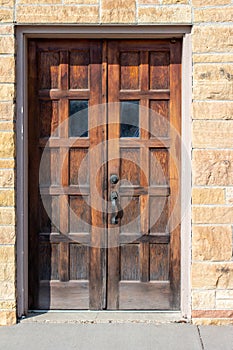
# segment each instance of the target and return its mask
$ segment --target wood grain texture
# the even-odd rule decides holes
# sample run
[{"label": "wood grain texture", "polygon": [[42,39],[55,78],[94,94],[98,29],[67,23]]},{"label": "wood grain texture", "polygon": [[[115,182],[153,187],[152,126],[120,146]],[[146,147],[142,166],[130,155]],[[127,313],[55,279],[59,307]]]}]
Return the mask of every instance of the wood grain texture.
[{"label": "wood grain texture", "polygon": [[145,283],[131,282],[122,281],[119,288],[120,292],[119,309],[134,310],[170,310],[172,306],[170,301],[171,297],[171,291],[169,282],[151,283]]},{"label": "wood grain texture", "polygon": [[169,89],[170,82],[169,81],[170,76],[169,73],[170,60],[169,59],[169,52],[155,52],[151,51],[150,54],[149,62],[150,66],[150,88],[151,90],[162,89]]},{"label": "wood grain texture", "polygon": [[39,88],[42,89],[54,89],[58,88],[59,80],[59,64],[60,62],[59,53],[55,51],[55,52],[51,50],[52,51],[39,51],[39,72],[44,73],[38,75],[39,84]]},{"label": "wood grain texture", "polygon": [[90,50],[73,50],[70,52],[69,59],[69,85],[70,89],[88,89],[89,87],[89,74],[90,54]]},{"label": "wood grain texture", "polygon": [[[181,42],[172,43],[168,40],[122,40],[30,39],[28,80],[29,100],[29,203],[30,207],[29,222],[29,300],[31,309],[118,309],[177,310],[180,306],[180,144],[179,138],[181,126]],[[88,137],[70,137],[69,107],[71,101],[88,101]],[[121,101],[139,103],[139,134],[121,138],[121,109],[119,105]],[[39,191],[39,162],[45,147],[45,165],[46,175],[40,179],[44,185],[41,191],[48,213],[44,210]],[[119,193],[116,203],[117,224],[112,223],[111,191]],[[115,184],[110,183],[111,174],[116,174],[120,180]],[[110,102],[98,112],[96,105]],[[55,226],[52,222],[57,216],[60,225]],[[129,120],[134,117],[129,113]],[[107,215],[107,206],[110,211]]]},{"label": "wood grain texture", "polygon": [[[110,117],[115,123],[108,128],[110,137],[120,140],[118,146],[115,141],[114,145],[109,151],[109,157],[118,158],[120,145],[120,180],[126,179],[132,184],[130,189],[130,184],[110,186],[110,190],[116,190],[121,195],[119,213],[120,237],[118,226],[114,230],[114,242],[129,243],[119,252],[118,248],[111,249],[109,257],[112,271],[108,267],[108,292],[111,296],[111,307],[127,309],[175,309],[179,307],[177,302],[179,298],[178,284],[180,264],[177,258],[180,253],[179,248],[179,229],[170,244],[169,217],[171,210],[170,206],[176,202],[179,195],[177,191],[178,185],[170,157],[170,149],[175,150],[174,133],[170,132],[170,119],[174,119],[179,131],[180,125],[180,80],[172,71],[173,49],[169,41],[131,40],[110,41],[108,48],[109,82],[109,101],[113,102],[130,101],[138,100],[141,107],[140,114],[140,138],[120,139],[119,138],[118,116],[119,112],[116,107]],[[110,162],[111,173],[119,173],[117,160]],[[179,67],[181,58],[179,50],[176,50],[176,60]],[[139,269],[130,276],[130,270],[134,271],[138,261],[139,252]],[[128,277],[136,282],[123,282]],[[140,199],[136,207],[135,195]],[[139,250],[135,248],[135,242],[139,243]],[[159,187],[162,192],[165,196],[159,196]],[[125,195],[131,193],[131,199]],[[172,181],[172,194],[170,187]],[[160,284],[159,281],[167,281]],[[179,147],[176,152],[180,152]],[[126,258],[126,248],[128,253]]]},{"label": "wood grain texture", "polygon": [[88,185],[89,183],[89,174],[88,153],[88,149],[81,149],[71,148],[69,151],[69,184],[72,185]]},{"label": "wood grain texture", "polygon": [[150,100],[150,137],[153,138],[162,138],[169,137],[170,122],[169,113],[169,101],[165,100]]},{"label": "wood grain texture", "polygon": [[[110,184],[109,180],[111,175],[114,174],[120,178],[120,149],[119,145],[120,129],[120,105],[113,102],[119,102],[118,96],[120,88],[120,66],[119,64],[120,54],[117,41],[110,41],[108,44],[108,102],[110,103],[108,107],[108,138],[109,142],[108,149],[108,188],[109,210],[111,205],[110,196],[111,191],[118,191],[119,185]],[[113,226],[111,223],[111,218],[113,214],[111,213],[108,217],[108,246],[110,247],[108,250],[108,263],[107,274],[108,278],[107,283],[107,308],[113,310],[119,308],[119,287],[120,265],[119,261],[120,257],[119,238],[120,229],[118,224]]]},{"label": "wood grain texture", "polygon": [[170,227],[172,227],[170,249],[170,267],[171,285],[174,292],[173,295],[173,308],[178,310],[180,302],[180,228],[180,221],[176,219],[181,217],[181,211],[180,194],[181,190],[180,186],[181,170],[181,141],[180,137],[181,133],[181,65],[180,61],[181,53],[181,42],[178,41],[174,44],[170,43],[171,49],[171,64],[170,73],[171,89],[170,112],[171,136],[172,142],[170,150],[170,159],[169,170],[172,175],[170,179],[170,187],[171,191],[170,204],[170,210],[169,214],[170,218]]},{"label": "wood grain texture", "polygon": [[139,75],[140,53],[138,52],[121,52],[120,55],[120,65],[121,89],[126,90],[134,90],[139,89]]},{"label": "wood grain texture", "polygon": [[[98,228],[104,226],[102,213],[97,215],[91,210],[91,199],[95,207],[95,196],[90,188],[94,188],[94,182],[90,182],[89,173],[95,173],[98,166],[102,160],[103,154],[94,158],[89,163],[89,157],[85,158],[92,146],[106,139],[102,131],[94,128],[90,139],[69,138],[69,99],[78,100],[89,99],[89,107],[102,102],[102,92],[100,87],[102,83],[102,54],[101,41],[75,40],[30,40],[29,47],[29,88],[30,92],[29,111],[29,144],[30,174],[29,203],[32,210],[30,216],[30,235],[31,239],[30,254],[31,267],[29,280],[30,290],[30,308],[62,309],[103,308],[104,304],[103,286],[104,251],[98,248],[88,249],[86,245],[90,244],[99,239]],[[39,198],[39,161],[44,151],[44,174],[41,179],[43,199],[48,214]],[[98,191],[103,192],[104,172],[99,174]],[[92,127],[96,122],[94,112],[89,123]],[[59,230],[51,223],[56,216]],[[70,280],[82,280],[86,283],[75,284]],[[90,232],[91,221],[97,228]]]},{"label": "wood grain texture", "polygon": [[140,183],[140,166],[139,168],[140,162],[140,150],[136,148],[134,149],[130,148],[132,149],[127,150],[123,149],[120,150],[120,175],[121,181],[125,180],[133,185],[139,185]]},{"label": "wood grain texture", "polygon": [[59,110],[58,101],[56,100],[40,100],[39,104],[40,112],[40,136],[41,138],[45,137],[58,136],[58,132],[59,114]]}]

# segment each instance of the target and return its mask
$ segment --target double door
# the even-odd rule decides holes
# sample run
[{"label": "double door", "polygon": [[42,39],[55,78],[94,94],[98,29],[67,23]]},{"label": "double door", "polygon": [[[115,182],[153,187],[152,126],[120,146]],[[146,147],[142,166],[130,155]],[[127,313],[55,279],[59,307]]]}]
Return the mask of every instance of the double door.
[{"label": "double door", "polygon": [[28,42],[28,67],[29,190],[29,309],[107,309],[111,310],[124,309],[172,310],[179,309],[180,299],[180,137],[181,41],[159,40],[87,40],[81,39],[63,40],[33,39]]}]

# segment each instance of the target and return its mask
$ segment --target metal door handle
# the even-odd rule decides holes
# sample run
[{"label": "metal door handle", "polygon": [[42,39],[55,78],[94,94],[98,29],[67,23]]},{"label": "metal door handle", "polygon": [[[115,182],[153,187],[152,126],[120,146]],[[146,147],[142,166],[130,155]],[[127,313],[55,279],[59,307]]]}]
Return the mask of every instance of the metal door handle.
[{"label": "metal door handle", "polygon": [[112,213],[111,222],[114,226],[114,224],[118,224],[117,213],[118,215],[117,203],[116,203],[118,196],[117,192],[116,191],[112,191],[114,192],[111,192],[111,197],[112,209]]},{"label": "metal door handle", "polygon": [[119,179],[117,175],[116,174],[112,174],[110,177],[110,183],[113,184],[117,184],[117,183]]}]

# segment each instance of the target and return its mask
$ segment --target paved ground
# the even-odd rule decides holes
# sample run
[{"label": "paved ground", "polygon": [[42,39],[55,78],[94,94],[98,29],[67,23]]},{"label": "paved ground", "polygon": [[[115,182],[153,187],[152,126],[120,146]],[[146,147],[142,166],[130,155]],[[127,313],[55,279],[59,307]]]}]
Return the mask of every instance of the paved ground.
[{"label": "paved ground", "polygon": [[72,349],[81,350],[183,350],[233,350],[233,326],[203,326],[199,327],[187,324],[174,324],[133,323],[57,323],[35,322],[26,320],[14,326],[8,327],[0,327],[0,349],[5,350],[68,350]]}]

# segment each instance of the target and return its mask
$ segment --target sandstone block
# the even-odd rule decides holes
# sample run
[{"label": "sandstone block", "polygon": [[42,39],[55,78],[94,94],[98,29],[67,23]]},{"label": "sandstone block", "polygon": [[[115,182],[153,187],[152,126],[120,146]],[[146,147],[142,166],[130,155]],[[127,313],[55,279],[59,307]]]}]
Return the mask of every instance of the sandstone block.
[{"label": "sandstone block", "polygon": [[14,17],[13,9],[11,9],[1,8],[0,11],[0,22],[13,22],[13,17],[14,19],[13,15]]},{"label": "sandstone block", "polygon": [[193,119],[218,119],[233,120],[233,102],[231,101],[221,102],[223,101],[207,101],[205,102],[193,102]]},{"label": "sandstone block", "polygon": [[217,286],[220,289],[233,289],[233,262],[229,263],[227,263],[222,265],[217,268],[217,272],[220,273],[218,272],[222,273],[220,274]]},{"label": "sandstone block", "polygon": [[19,5],[17,9],[17,19],[18,23],[80,23],[99,23],[99,10],[98,6],[63,6],[65,5],[55,6],[51,5],[50,7],[46,6],[27,6]]},{"label": "sandstone block", "polygon": [[222,291],[217,291],[216,294],[216,307],[219,309],[227,309],[232,310],[233,308],[233,290],[224,290]]},{"label": "sandstone block", "polygon": [[12,311],[0,311],[0,326],[6,326],[6,325],[8,326],[16,324],[17,319],[16,318],[16,311],[14,310]]},{"label": "sandstone block", "polygon": [[14,186],[14,171],[10,169],[0,169],[0,187],[10,187]]},{"label": "sandstone block", "polygon": [[193,57],[193,63],[233,63],[233,55],[232,53],[220,54],[215,54],[208,53],[210,54],[194,54]]},{"label": "sandstone block", "polygon": [[233,319],[231,318],[192,318],[192,324],[197,325],[213,325],[217,326],[222,325],[229,325],[233,324]]},{"label": "sandstone block", "polygon": [[14,54],[15,50],[15,44],[14,37],[12,36],[4,36],[0,37],[0,54]]},{"label": "sandstone block", "polygon": [[53,4],[61,4],[62,2],[62,0],[19,0],[19,4],[29,4],[33,5],[36,4],[40,5]]},{"label": "sandstone block", "polygon": [[192,287],[195,289],[229,289],[233,288],[233,262],[229,263],[216,263],[198,262],[194,262],[192,266]]},{"label": "sandstone block", "polygon": [[12,282],[6,281],[4,282],[0,282],[0,295],[3,296],[4,296],[5,300],[11,299],[15,299],[15,282]]},{"label": "sandstone block", "polygon": [[101,22],[104,23],[135,23],[136,19],[136,7],[135,0],[130,0],[126,1],[122,0],[102,0],[101,9],[102,16],[101,18]]},{"label": "sandstone block", "polygon": [[216,299],[233,299],[233,290],[217,290],[216,293]]},{"label": "sandstone block", "polygon": [[0,282],[14,282],[15,280],[15,276],[16,268],[15,264],[10,263],[6,263],[4,264],[0,264]]},{"label": "sandstone block", "polygon": [[4,121],[0,121],[0,131],[9,131],[13,132],[15,129],[15,124],[12,122]]},{"label": "sandstone block", "polygon": [[12,100],[15,96],[15,89],[14,85],[9,83],[10,84],[0,84],[0,100],[5,101],[3,100],[7,101]]},{"label": "sandstone block", "polygon": [[192,229],[192,257],[193,261],[197,260],[222,261],[231,261],[232,257],[232,233],[231,226],[196,226],[194,225]]},{"label": "sandstone block", "polygon": [[9,24],[5,25],[7,24],[0,24],[0,35],[5,35],[9,34],[8,35],[12,34],[13,36],[14,32],[14,28],[13,24],[11,25]]},{"label": "sandstone block", "polygon": [[16,235],[15,228],[14,226],[0,226],[0,244],[15,244]]},{"label": "sandstone block", "polygon": [[233,186],[233,150],[194,150],[193,153],[192,170],[193,168],[193,185],[203,185],[212,186],[216,185],[221,186]]},{"label": "sandstone block", "polygon": [[218,299],[220,300],[216,300],[216,307],[219,309],[225,309],[232,310],[233,308],[233,299]]},{"label": "sandstone block", "polygon": [[[64,0],[65,5],[66,3],[69,4],[75,4],[90,5],[97,5],[99,4],[99,0]],[[37,0],[39,1],[41,0]]]},{"label": "sandstone block", "polygon": [[16,309],[16,301],[14,300],[0,300],[0,310],[3,309],[7,310],[8,309]]},{"label": "sandstone block", "polygon": [[13,7],[14,5],[14,0],[0,0],[0,7]]},{"label": "sandstone block", "polygon": [[209,64],[207,65],[199,64],[195,64],[193,72],[194,83],[193,90],[193,99],[199,99],[206,100],[204,99],[225,100],[229,100],[233,99],[233,68],[232,64],[217,64],[213,65]]},{"label": "sandstone block", "polygon": [[6,245],[7,246],[1,245],[0,248],[0,264],[11,264],[15,262],[15,250],[14,246],[10,246]]},{"label": "sandstone block", "polygon": [[14,106],[13,102],[0,102],[0,120],[4,121],[7,120],[12,120],[14,116]]},{"label": "sandstone block", "polygon": [[193,310],[192,312],[192,316],[194,317],[215,318],[233,318],[233,311],[231,310],[219,310],[214,309],[210,310]]},{"label": "sandstone block", "polygon": [[15,148],[14,137],[14,133],[12,132],[0,132],[0,157],[3,158],[14,157],[15,155]]},{"label": "sandstone block", "polygon": [[193,188],[192,191],[192,203],[195,204],[225,204],[225,190],[220,188]]},{"label": "sandstone block", "polygon": [[8,208],[0,207],[0,225],[15,225],[15,209],[13,208]]},{"label": "sandstone block", "polygon": [[148,4],[155,5],[160,4],[160,0],[138,0],[138,4],[140,5],[144,4],[145,5],[150,5]]},{"label": "sandstone block", "polygon": [[9,83],[11,83],[15,81],[15,62],[14,57],[0,57],[0,82]]},{"label": "sandstone block", "polygon": [[205,121],[194,121],[192,125],[192,144],[194,148],[232,148],[233,142],[233,120],[229,121]]},{"label": "sandstone block", "polygon": [[14,206],[15,204],[15,192],[12,188],[12,190],[8,189],[6,190],[1,190],[0,193],[0,206]]},{"label": "sandstone block", "polygon": [[162,4],[187,4],[187,5],[189,4],[189,0],[162,0]]},{"label": "sandstone block", "polygon": [[194,23],[213,22],[232,22],[233,20],[233,7],[226,7],[228,8],[222,7],[224,8],[213,8],[195,9],[194,12]]},{"label": "sandstone block", "polygon": [[163,7],[139,7],[138,12],[138,22],[141,23],[155,23],[153,24],[160,23],[191,23],[191,7],[187,5],[188,6],[178,6],[177,4],[177,7],[169,7],[171,6]]},{"label": "sandstone block", "polygon": [[192,0],[192,5],[195,6],[201,6],[199,7],[208,6],[213,6],[220,5],[218,6],[224,5],[231,4],[231,0],[205,0],[205,2],[202,1],[204,0]]},{"label": "sandstone block", "polygon": [[0,169],[5,169],[3,170],[11,169],[12,167],[12,170],[15,166],[15,159],[13,158],[9,159],[0,159]]},{"label": "sandstone block", "polygon": [[231,204],[232,206],[233,202],[233,188],[226,188],[226,202],[227,204]]},{"label": "sandstone block", "polygon": [[222,273],[216,271],[217,266],[214,264],[203,262],[193,262],[192,267],[192,288],[195,289],[217,289],[218,279],[221,274]]},{"label": "sandstone block", "polygon": [[199,310],[202,309],[211,309],[215,308],[215,291],[211,290],[203,291],[196,291],[196,290],[192,292],[192,308],[195,309]]},{"label": "sandstone block", "polygon": [[193,45],[193,52],[199,52],[197,53],[206,52],[233,52],[233,25],[225,26],[217,26],[209,25],[207,26],[195,26],[193,29],[192,41]]},{"label": "sandstone block", "polygon": [[233,206],[230,207],[228,206],[217,207],[213,206],[193,206],[192,211],[192,219],[194,224],[209,224],[213,225],[216,224],[232,224],[233,212]]}]

